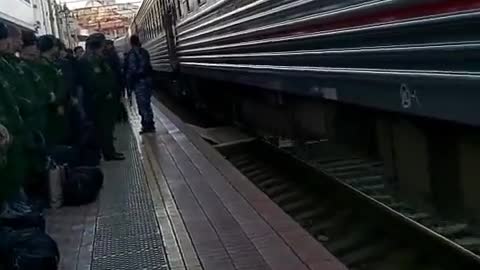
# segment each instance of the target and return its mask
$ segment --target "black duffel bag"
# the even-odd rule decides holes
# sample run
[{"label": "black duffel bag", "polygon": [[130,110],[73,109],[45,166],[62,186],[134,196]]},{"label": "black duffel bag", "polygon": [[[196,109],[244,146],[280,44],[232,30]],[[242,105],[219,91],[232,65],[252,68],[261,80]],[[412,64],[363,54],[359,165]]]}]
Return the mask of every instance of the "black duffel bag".
[{"label": "black duffel bag", "polygon": [[0,226],[4,227],[8,227],[14,229],[14,230],[21,229],[37,228],[43,231],[45,230],[45,220],[42,211],[37,211],[28,203],[20,199],[6,202],[0,205]]},{"label": "black duffel bag", "polygon": [[64,205],[75,206],[86,204],[93,202],[97,197],[100,190],[103,185],[103,179],[104,177],[102,172],[99,168],[93,167],[77,167],[75,168],[68,168],[66,171],[66,176],[62,184]]},{"label": "black duffel bag", "polygon": [[45,220],[43,214],[36,212],[27,213],[18,215],[14,215],[6,217],[0,217],[0,226],[9,227],[13,229],[23,229],[36,228],[42,231],[45,231]]},{"label": "black duffel bag", "polygon": [[5,270],[55,270],[57,269],[60,256],[57,244],[52,238],[40,230],[32,229],[20,230],[18,231],[2,229],[0,233],[0,256],[4,264]]}]

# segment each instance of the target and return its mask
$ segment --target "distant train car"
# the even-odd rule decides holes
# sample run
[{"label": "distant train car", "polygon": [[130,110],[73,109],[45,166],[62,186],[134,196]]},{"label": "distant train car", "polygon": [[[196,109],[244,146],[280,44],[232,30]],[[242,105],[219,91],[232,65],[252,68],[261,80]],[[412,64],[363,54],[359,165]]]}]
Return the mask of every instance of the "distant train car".
[{"label": "distant train car", "polygon": [[127,36],[123,36],[125,37],[121,37],[114,40],[114,45],[118,54],[121,60],[122,59],[123,59],[125,53],[127,53],[129,49],[128,39]]},{"label": "distant train car", "polygon": [[480,125],[480,93],[477,89],[480,82],[480,69],[477,64],[480,39],[476,29],[480,26],[480,0],[240,0],[145,0],[132,25],[132,32],[139,34],[146,48],[151,52],[154,69],[160,72],[171,72],[210,79],[228,81],[296,95],[309,96],[383,110],[442,119],[476,126]]},{"label": "distant train car", "polygon": [[34,13],[31,1],[17,0],[0,0],[0,21],[9,23],[11,27],[15,27],[22,30],[34,31],[35,29],[36,22],[34,17]]}]

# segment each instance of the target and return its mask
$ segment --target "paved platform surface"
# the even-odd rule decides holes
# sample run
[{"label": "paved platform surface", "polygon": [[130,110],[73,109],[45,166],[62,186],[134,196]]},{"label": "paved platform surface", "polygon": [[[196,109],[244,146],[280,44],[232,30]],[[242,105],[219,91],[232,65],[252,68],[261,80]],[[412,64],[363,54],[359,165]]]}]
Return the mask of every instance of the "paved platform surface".
[{"label": "paved platform surface", "polygon": [[135,139],[129,125],[124,125],[117,128],[117,150],[126,154],[126,160],[122,161],[103,163],[102,167],[105,177],[105,183],[97,202],[81,207],[66,207],[56,210],[50,210],[47,217],[47,231],[57,242],[61,250],[60,269],[66,270],[109,269],[113,270],[130,269],[168,269],[163,247],[163,242],[155,215],[153,202],[148,186]]},{"label": "paved platform surface", "polygon": [[127,125],[119,127],[117,131],[117,147],[128,156],[126,161],[103,164],[105,176],[105,186],[97,202],[87,206],[50,211],[48,219],[48,231],[58,241],[62,254],[61,269],[167,269],[250,270],[263,269],[288,270],[317,269],[328,270],[347,269],[319,243],[269,199],[196,133],[156,100],[154,109],[157,133],[143,136],[138,135],[140,120],[134,108],[130,111],[131,130]]}]

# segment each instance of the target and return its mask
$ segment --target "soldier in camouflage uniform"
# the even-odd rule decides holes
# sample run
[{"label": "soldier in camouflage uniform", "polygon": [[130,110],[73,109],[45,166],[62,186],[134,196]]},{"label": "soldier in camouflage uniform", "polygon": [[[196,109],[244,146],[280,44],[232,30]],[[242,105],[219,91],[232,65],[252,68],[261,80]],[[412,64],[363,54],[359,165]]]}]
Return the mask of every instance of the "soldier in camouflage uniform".
[{"label": "soldier in camouflage uniform", "polygon": [[[3,156],[0,167],[0,201],[3,202],[10,199],[18,194],[26,177],[26,172],[28,165],[26,162],[29,158],[25,146],[30,144],[28,137],[29,134],[20,115],[20,109],[17,104],[17,100],[14,94],[17,90],[16,86],[20,86],[19,81],[21,78],[11,70],[15,70],[8,60],[17,45],[9,36],[7,27],[0,21],[0,119],[0,123],[4,128],[1,129],[2,145]],[[5,211],[5,205],[3,210]]]},{"label": "soldier in camouflage uniform", "polygon": [[89,36],[87,40],[87,50],[85,54],[80,60],[80,66],[85,95],[89,97],[92,103],[93,119],[97,138],[99,142],[103,156],[105,161],[116,160],[123,160],[125,157],[120,153],[116,152],[113,142],[113,134],[118,108],[118,101],[115,97],[116,86],[114,73],[109,66],[104,57],[105,35],[98,33]]},{"label": "soldier in camouflage uniform", "polygon": [[31,130],[34,142],[33,147],[29,149],[29,155],[31,160],[31,164],[28,184],[25,187],[27,191],[36,192],[36,184],[41,185],[46,171],[47,160],[47,156],[45,140],[45,135],[47,127],[49,103],[52,95],[37,70],[38,62],[40,58],[40,53],[37,47],[37,39],[32,32],[22,32],[23,46],[20,55],[19,67],[25,78],[25,82],[28,86],[29,91],[22,93],[24,99],[30,100],[28,113],[22,114],[26,126]]},{"label": "soldier in camouflage uniform", "polygon": [[[25,127],[23,120],[20,116],[19,109],[12,94],[14,90],[12,86],[4,76],[0,75],[0,124],[5,128],[2,132],[3,141],[2,148],[3,157],[0,171],[0,202],[10,199],[18,193],[24,183],[26,176],[26,172],[27,166],[26,161],[28,157],[25,147],[24,141]],[[8,133],[4,134],[6,130]]]},{"label": "soldier in camouflage uniform", "polygon": [[48,117],[47,126],[45,134],[47,145],[50,147],[68,144],[68,120],[66,114],[66,107],[68,104],[68,95],[63,75],[61,68],[56,65],[55,62],[59,56],[60,45],[55,37],[50,35],[40,36],[38,41],[38,45],[41,55],[37,69],[46,86],[50,93],[50,101],[48,111]]},{"label": "soldier in camouflage uniform", "polygon": [[33,129],[37,136],[41,136],[44,142],[44,139],[47,127],[48,111],[49,104],[53,101],[54,94],[52,89],[49,89],[46,83],[39,72],[42,66],[40,62],[40,53],[37,47],[37,39],[34,34],[30,32],[27,32],[22,34],[23,46],[20,55],[20,68],[27,78],[26,83],[28,83],[33,90],[28,93],[30,101],[32,99],[32,113],[27,117],[25,119],[26,124]]},{"label": "soldier in camouflage uniform", "polygon": [[155,127],[151,103],[152,90],[153,84],[151,76],[153,71],[151,66],[149,53],[144,49],[141,46],[138,36],[132,34],[130,41],[132,49],[129,52],[126,60],[127,62],[127,81],[128,87],[134,91],[138,107],[142,120],[142,127],[141,134],[155,132]]}]

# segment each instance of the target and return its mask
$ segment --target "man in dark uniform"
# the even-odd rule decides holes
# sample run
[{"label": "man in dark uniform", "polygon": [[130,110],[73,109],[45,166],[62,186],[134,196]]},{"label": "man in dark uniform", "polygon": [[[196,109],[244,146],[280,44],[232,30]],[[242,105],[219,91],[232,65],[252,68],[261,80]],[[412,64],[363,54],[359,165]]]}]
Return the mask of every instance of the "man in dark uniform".
[{"label": "man in dark uniform", "polygon": [[55,65],[60,53],[60,45],[55,37],[50,35],[44,35],[39,38],[38,43],[38,47],[41,53],[41,57],[39,63],[38,70],[48,89],[51,89],[51,102],[49,105],[48,119],[47,123],[46,140],[49,147],[64,145],[68,145],[68,120],[66,116],[66,111],[69,101],[69,96],[61,68]]},{"label": "man in dark uniform", "polygon": [[105,59],[110,66],[114,73],[116,80],[122,84],[121,86],[123,86],[123,82],[122,67],[120,61],[120,59],[114,46],[114,42],[111,40],[106,40],[105,45],[104,55]]},{"label": "man in dark uniform", "polygon": [[151,103],[152,90],[153,84],[151,76],[153,71],[151,66],[149,53],[141,47],[141,43],[137,35],[132,35],[130,39],[131,49],[128,54],[127,61],[128,65],[127,70],[127,79],[128,87],[134,90],[138,107],[142,120],[142,127],[141,134],[155,132],[155,127]]},{"label": "man in dark uniform", "polygon": [[20,52],[19,67],[20,71],[24,76],[28,91],[22,93],[22,100],[29,100],[28,105],[28,111],[21,114],[26,126],[32,131],[34,143],[32,149],[30,149],[30,156],[33,161],[32,172],[32,178],[36,178],[45,171],[46,166],[45,135],[48,118],[48,106],[50,97],[49,90],[45,86],[40,75],[36,69],[36,62],[39,61],[40,53],[37,47],[37,39],[34,33],[24,31],[22,35],[23,46]]},{"label": "man in dark uniform", "polygon": [[83,56],[84,52],[84,51],[83,47],[79,46],[78,46],[74,48],[74,57],[78,60]]},{"label": "man in dark uniform", "polygon": [[123,121],[126,121],[127,117],[126,116],[126,111],[121,102],[121,97],[124,96],[125,82],[122,70],[121,62],[118,54],[114,46],[114,42],[111,40],[107,40],[105,44],[105,48],[104,55],[105,59],[110,67],[114,73],[115,79],[115,91],[114,96],[118,103],[118,108],[117,117]]},{"label": "man in dark uniform", "polygon": [[90,96],[93,106],[93,116],[97,138],[102,149],[103,156],[106,161],[115,160],[122,160],[125,158],[122,154],[115,151],[113,140],[113,135],[118,107],[118,102],[115,98],[116,85],[114,73],[105,60],[104,56],[105,42],[105,36],[100,33],[96,33],[89,36],[87,40],[87,50],[85,54],[81,59],[82,80],[86,96]]},{"label": "man in dark uniform", "polygon": [[79,71],[78,60],[74,58],[73,53],[69,53],[61,41],[57,41],[60,43],[60,57],[56,60],[56,64],[61,70],[63,74],[64,84],[67,92],[69,103],[66,111],[69,122],[70,134],[69,135],[71,145],[79,146],[80,148],[84,129],[87,121],[83,105],[83,91],[79,77],[80,73]]},{"label": "man in dark uniform", "polygon": [[6,25],[0,22],[0,120],[0,124],[3,126],[0,132],[3,143],[3,157],[1,161],[0,172],[0,202],[2,203],[1,216],[9,215],[17,211],[31,211],[31,207],[23,203],[4,203],[11,200],[15,201],[20,200],[25,201],[23,197],[22,186],[26,178],[29,158],[27,148],[30,143],[29,137],[30,133],[27,129],[20,114],[20,109],[17,103],[18,97],[15,97],[16,87],[22,86],[19,81],[23,79],[14,72],[15,68],[10,62],[11,55],[14,53],[21,41],[12,40],[20,38],[16,36],[12,38]]},{"label": "man in dark uniform", "polygon": [[129,106],[132,106],[132,91],[133,91],[129,86],[127,82],[128,61],[128,54],[126,51],[123,56],[123,63],[122,67],[123,75],[124,76],[123,79],[125,83],[125,87],[128,101],[129,101]]}]

